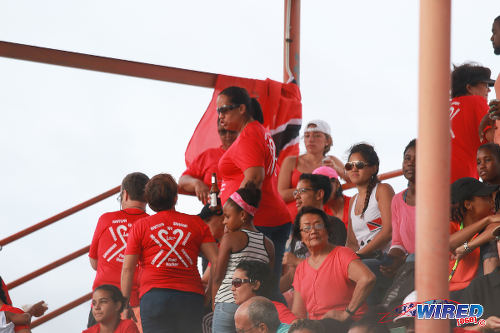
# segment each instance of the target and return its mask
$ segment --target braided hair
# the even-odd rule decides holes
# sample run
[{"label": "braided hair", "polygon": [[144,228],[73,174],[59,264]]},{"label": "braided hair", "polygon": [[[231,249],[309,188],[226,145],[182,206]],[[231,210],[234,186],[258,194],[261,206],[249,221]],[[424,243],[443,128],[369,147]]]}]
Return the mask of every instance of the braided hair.
[{"label": "braided hair", "polygon": [[377,154],[374,149],[374,147],[368,144],[364,143],[360,143],[352,146],[349,150],[349,159],[352,154],[356,153],[360,154],[369,166],[376,166],[376,170],[374,174],[370,178],[367,188],[367,190],[363,208],[361,215],[361,218],[363,218],[368,206],[371,194],[376,185],[380,182],[377,176],[379,169],[379,159]]}]

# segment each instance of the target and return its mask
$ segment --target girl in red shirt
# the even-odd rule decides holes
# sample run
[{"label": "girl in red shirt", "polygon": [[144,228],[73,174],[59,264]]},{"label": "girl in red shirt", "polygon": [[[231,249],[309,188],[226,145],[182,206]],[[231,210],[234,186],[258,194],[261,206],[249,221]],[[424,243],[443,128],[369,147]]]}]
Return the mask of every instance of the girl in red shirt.
[{"label": "girl in red shirt", "polygon": [[97,324],[83,331],[82,333],[140,333],[135,323],[129,319],[121,320],[120,315],[124,308],[126,302],[120,290],[115,286],[106,284],[97,287],[93,292],[92,301],[92,313],[97,322]]}]

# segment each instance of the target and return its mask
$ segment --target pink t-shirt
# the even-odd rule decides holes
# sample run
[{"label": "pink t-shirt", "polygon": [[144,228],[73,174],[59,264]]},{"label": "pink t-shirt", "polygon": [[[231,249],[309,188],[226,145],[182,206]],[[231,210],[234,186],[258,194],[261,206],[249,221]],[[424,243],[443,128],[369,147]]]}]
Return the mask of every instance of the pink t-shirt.
[{"label": "pink t-shirt", "polygon": [[[134,208],[128,208],[119,211],[106,213],[100,217],[93,237],[89,252],[89,257],[97,260],[97,270],[96,275],[92,289],[104,284],[109,284],[120,287],[122,266],[124,259],[124,254],[127,242],[128,232],[134,223],[138,220],[149,215],[140,209]],[[135,307],[139,305],[138,290],[138,276],[139,270],[136,270],[130,298],[130,304]]]},{"label": "pink t-shirt", "polygon": [[[311,267],[307,259],[301,262],[297,267],[294,277],[293,288],[300,293],[305,304],[309,319],[318,320],[327,312],[333,309],[340,311],[344,311],[351,300],[355,287],[355,283],[348,278],[348,266],[354,260],[359,260],[359,257],[350,249],[345,247],[337,246],[328,254],[318,270]],[[358,310],[353,318],[358,319],[366,310],[366,304],[363,304]]]},{"label": "pink t-shirt", "polygon": [[391,248],[398,248],[409,254],[415,253],[415,206],[411,206],[406,204],[403,199],[405,190],[393,196],[391,207],[392,215],[392,241]]},{"label": "pink t-shirt", "polygon": [[197,259],[202,243],[215,241],[207,225],[197,216],[184,214],[170,209],[142,219],[136,222],[130,231],[125,255],[139,255],[139,263],[142,269],[140,277],[140,297],[153,288],[165,288],[204,294],[203,288],[197,266]]},{"label": "pink t-shirt", "polygon": [[277,177],[276,166],[275,145],[271,136],[259,122],[253,121],[245,126],[243,130],[235,141],[224,154],[220,160],[218,165],[223,181],[220,194],[222,205],[226,202],[230,195],[240,188],[241,183],[244,178],[244,171],[251,167],[263,167],[265,172],[265,177],[262,184],[262,198],[257,212],[254,217],[254,225],[259,226],[273,227],[283,225],[291,221],[289,213],[283,200],[279,194],[277,188]]},{"label": "pink t-shirt", "polygon": [[[139,333],[139,331],[136,325],[133,321],[129,319],[124,319],[126,320],[121,320],[118,326],[115,330],[114,333]],[[81,332],[84,333],[99,333],[100,331],[100,324],[97,324],[93,326]]]}]

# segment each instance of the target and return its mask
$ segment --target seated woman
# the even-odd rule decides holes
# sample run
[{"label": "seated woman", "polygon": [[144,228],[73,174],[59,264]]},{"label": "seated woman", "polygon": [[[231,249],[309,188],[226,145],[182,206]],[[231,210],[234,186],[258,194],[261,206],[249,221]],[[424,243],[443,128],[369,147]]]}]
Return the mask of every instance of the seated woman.
[{"label": "seated woman", "polygon": [[452,299],[456,298],[461,294],[456,291],[466,288],[477,274],[480,262],[480,246],[492,240],[493,238],[492,232],[494,228],[500,224],[500,215],[494,215],[494,207],[492,195],[498,189],[498,185],[487,185],[474,178],[466,177],[457,180],[451,186],[451,200],[452,204],[451,209],[450,236],[449,247],[452,254],[449,264],[449,283],[450,291],[453,291]]},{"label": "seated woman", "polygon": [[123,294],[128,300],[131,292],[134,273],[139,263],[142,269],[139,283],[140,307],[143,333],[160,332],[200,332],[201,328],[204,297],[205,291],[202,284],[197,265],[197,259],[200,252],[212,263],[216,261],[217,251],[215,241],[207,225],[197,216],[180,213],[175,210],[175,205],[177,201],[177,184],[170,174],[159,174],[150,179],[145,188],[145,197],[150,207],[156,214],[139,220],[132,227],[130,231],[122,270],[121,285]]},{"label": "seated woman", "polygon": [[120,317],[121,313],[125,307],[126,301],[121,292],[116,286],[104,284],[97,287],[94,291],[92,297],[92,313],[97,323],[81,333],[102,333],[106,332],[115,333],[140,333],[135,323],[129,319],[122,320]]},{"label": "seated woman", "polygon": [[221,188],[221,178],[218,169],[218,162],[224,153],[236,139],[238,135],[238,132],[225,129],[221,126],[218,119],[218,132],[221,142],[221,146],[217,148],[210,148],[206,150],[197,157],[182,174],[179,180],[179,190],[185,193],[195,195],[203,204],[207,204],[211,183],[211,177],[212,173],[216,173],[218,180],[218,187]]},{"label": "seated woman", "polygon": [[296,216],[293,232],[294,237],[301,240],[308,248],[310,256],[299,264],[295,273],[293,285],[295,290],[292,308],[292,312],[299,318],[320,319],[329,319],[329,331],[344,332],[348,331],[350,320],[359,318],[365,311],[366,307],[364,302],[375,282],[375,276],[361,261],[357,255],[349,248],[334,245],[328,242],[329,221],[326,215],[322,210],[310,207],[303,207]]},{"label": "seated woman", "polygon": [[306,153],[299,156],[289,156],[283,161],[278,178],[278,189],[281,196],[287,204],[292,219],[296,216],[297,210],[293,193],[296,188],[299,178],[302,173],[311,173],[317,168],[325,165],[333,168],[341,175],[345,175],[343,164],[338,158],[332,155],[325,155],[330,151],[332,144],[332,139],[329,125],[324,120],[314,120],[307,123],[304,133],[304,142],[306,149]]},{"label": "seated woman", "polygon": [[[271,272],[268,265],[262,262],[251,260],[246,260],[241,262],[237,265],[233,275],[232,284],[231,288],[235,302],[238,306],[247,300],[255,296],[261,296],[269,298],[271,290]],[[285,305],[276,301],[272,301],[278,312],[279,318],[281,323],[290,324],[297,318]]]}]

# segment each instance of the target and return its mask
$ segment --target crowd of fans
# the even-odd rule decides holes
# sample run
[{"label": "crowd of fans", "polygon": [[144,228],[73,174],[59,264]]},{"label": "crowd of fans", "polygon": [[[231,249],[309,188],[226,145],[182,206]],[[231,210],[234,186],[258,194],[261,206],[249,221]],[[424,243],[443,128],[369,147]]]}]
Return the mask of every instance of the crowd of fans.
[{"label": "crowd of fans", "polygon": [[[415,258],[416,155],[417,140],[411,140],[403,150],[402,170],[409,187],[396,194],[391,186],[378,180],[379,159],[374,147],[366,143],[356,143],[350,149],[346,163],[329,153],[333,142],[330,127],[323,119],[307,122],[304,132],[305,154],[290,156],[278,168],[273,140],[262,124],[263,114],[258,101],[242,88],[233,86],[223,90],[217,98],[218,130],[222,145],[201,154],[181,176],[178,185],[170,174],[160,174],[151,178],[140,172],[131,173],[122,180],[119,211],[103,214],[98,220],[89,253],[91,267],[96,271],[90,312],[86,332],[213,332],[217,333],[250,332],[389,332],[389,328],[405,326],[407,332],[413,331],[414,319],[400,315],[384,323],[382,313],[393,311],[386,305],[416,301],[412,270]],[[500,331],[500,276],[499,263],[500,241],[500,145],[493,143],[496,118],[500,115],[498,102],[487,103],[489,88],[494,82],[488,68],[468,63],[454,68],[452,75],[450,119],[451,151],[451,186],[450,221],[435,221],[450,224],[449,290],[451,299],[463,303],[478,303],[484,306],[484,326],[454,327],[454,331]],[[41,316],[47,308],[43,300],[25,311],[13,307],[3,281],[0,296],[0,332],[28,332],[32,315]],[[188,215],[175,210],[179,189],[198,198],[204,206],[199,215]],[[217,207],[208,201],[213,173],[221,189]],[[492,43],[500,51],[500,17],[494,21]],[[357,191],[352,198],[343,194],[341,180],[352,184]],[[203,258],[203,273],[199,275],[198,256]],[[146,204],[156,213],[150,216],[146,213]]]}]

